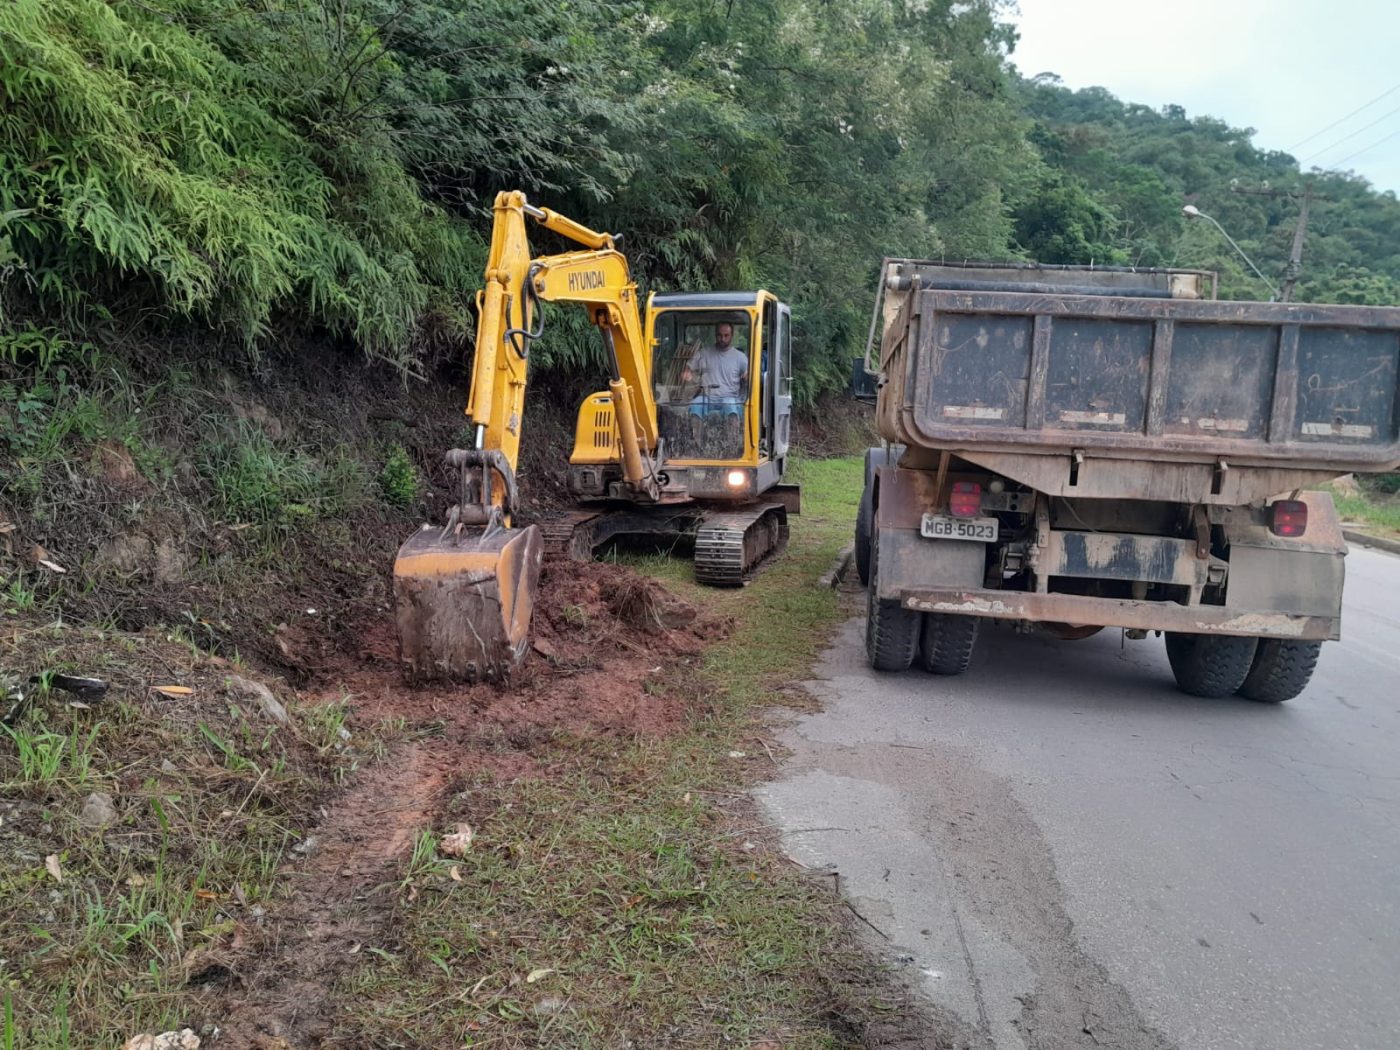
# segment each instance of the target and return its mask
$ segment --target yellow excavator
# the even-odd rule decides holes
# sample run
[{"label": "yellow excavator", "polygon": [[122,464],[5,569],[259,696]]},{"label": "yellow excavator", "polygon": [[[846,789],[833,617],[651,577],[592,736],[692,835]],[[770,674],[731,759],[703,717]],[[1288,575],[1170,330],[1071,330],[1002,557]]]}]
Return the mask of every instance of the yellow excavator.
[{"label": "yellow excavator", "polygon": [[[789,307],[768,291],[652,294],[643,315],[618,237],[590,229],[550,209],[532,206],[521,192],[502,192],[495,200],[491,246],[477,307],[479,319],[468,404],[472,448],[448,450],[445,461],[457,472],[459,494],[443,525],[425,525],[401,546],[394,567],[394,596],[402,668],[411,681],[499,679],[520,661],[529,645],[529,630],[542,557],[548,549],[583,560],[615,543],[640,538],[671,547],[693,540],[696,579],[715,586],[739,586],[760,562],[782,550],[788,535],[787,515],[800,509],[797,486],[784,484],[791,424],[791,320]],[[544,303],[574,303],[584,308],[600,333],[612,372],[607,390],[588,396],[579,412],[567,483],[579,506],[572,512],[523,528],[514,523],[520,504],[516,476],[531,345],[544,334]],[[580,250],[532,258],[527,235],[527,218],[581,246]]]}]

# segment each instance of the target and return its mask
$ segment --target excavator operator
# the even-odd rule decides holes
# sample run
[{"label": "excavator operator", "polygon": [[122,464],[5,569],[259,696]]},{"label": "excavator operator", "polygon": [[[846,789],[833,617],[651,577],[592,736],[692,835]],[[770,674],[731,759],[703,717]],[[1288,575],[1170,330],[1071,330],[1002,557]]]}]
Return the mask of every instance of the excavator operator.
[{"label": "excavator operator", "polygon": [[749,363],[747,353],[733,345],[734,325],[726,320],[715,325],[715,344],[699,349],[692,357],[683,375],[685,382],[698,382],[700,389],[691,402],[690,413],[696,416],[741,414],[746,392]]}]

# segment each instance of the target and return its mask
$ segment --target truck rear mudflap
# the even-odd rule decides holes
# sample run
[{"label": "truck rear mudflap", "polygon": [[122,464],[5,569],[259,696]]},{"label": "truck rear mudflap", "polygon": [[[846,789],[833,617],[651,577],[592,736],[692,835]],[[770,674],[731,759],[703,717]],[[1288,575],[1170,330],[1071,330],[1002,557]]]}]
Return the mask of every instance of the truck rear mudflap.
[{"label": "truck rear mudflap", "polygon": [[1337,640],[1340,636],[1340,616],[1312,615],[1243,611],[1225,606],[1197,605],[1187,606],[1166,602],[1090,597],[1076,595],[981,589],[927,589],[903,589],[900,600],[903,607],[920,612],[977,616],[1010,621],[1042,622],[1188,633],[1216,634],[1308,640]]}]

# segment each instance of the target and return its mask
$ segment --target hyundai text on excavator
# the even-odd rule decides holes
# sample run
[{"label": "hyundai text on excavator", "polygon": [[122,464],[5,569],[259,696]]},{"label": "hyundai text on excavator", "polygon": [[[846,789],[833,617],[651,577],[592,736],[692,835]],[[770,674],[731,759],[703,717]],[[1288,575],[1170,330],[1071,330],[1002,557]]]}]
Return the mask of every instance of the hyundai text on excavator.
[{"label": "hyundai text on excavator", "polygon": [[[620,539],[642,536],[664,544],[693,537],[696,579],[705,584],[737,587],[760,561],[782,550],[788,535],[787,513],[799,510],[797,487],[784,484],[791,418],[791,324],[789,307],[768,291],[652,294],[642,317],[628,265],[614,235],[593,231],[550,209],[532,206],[520,191],[498,194],[484,286],[477,298],[478,324],[467,414],[474,445],[445,453],[461,490],[443,525],[425,525],[402,545],[394,565],[394,592],[401,664],[410,680],[497,678],[509,672],[526,651],[541,560],[547,549],[584,560]],[[590,395],[580,408],[567,485],[580,506],[561,517],[522,527],[514,524],[520,501],[516,477],[531,344],[544,333],[544,303],[577,303],[599,330],[612,372],[608,390]],[[582,246],[581,250],[531,257],[526,218]]]}]

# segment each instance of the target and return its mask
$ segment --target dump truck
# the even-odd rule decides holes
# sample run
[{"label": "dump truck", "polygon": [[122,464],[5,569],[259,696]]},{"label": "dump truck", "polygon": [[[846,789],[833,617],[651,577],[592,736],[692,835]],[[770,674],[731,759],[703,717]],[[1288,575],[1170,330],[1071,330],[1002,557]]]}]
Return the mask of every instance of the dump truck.
[{"label": "dump truck", "polygon": [[1316,488],[1342,475],[1398,468],[1400,309],[1216,300],[1214,275],[1200,271],[973,264],[887,258],[883,266],[863,371],[873,378],[881,448],[869,450],[856,534],[856,560],[868,590],[866,642],[870,665],[882,671],[904,671],[917,661],[935,675],[965,672],[982,626],[990,619],[1072,640],[1117,627],[1134,640],[1161,633],[1178,687],[1189,694],[1277,702],[1299,695],[1313,673],[1322,642],[1340,637],[1346,546],[1330,493]]}]

